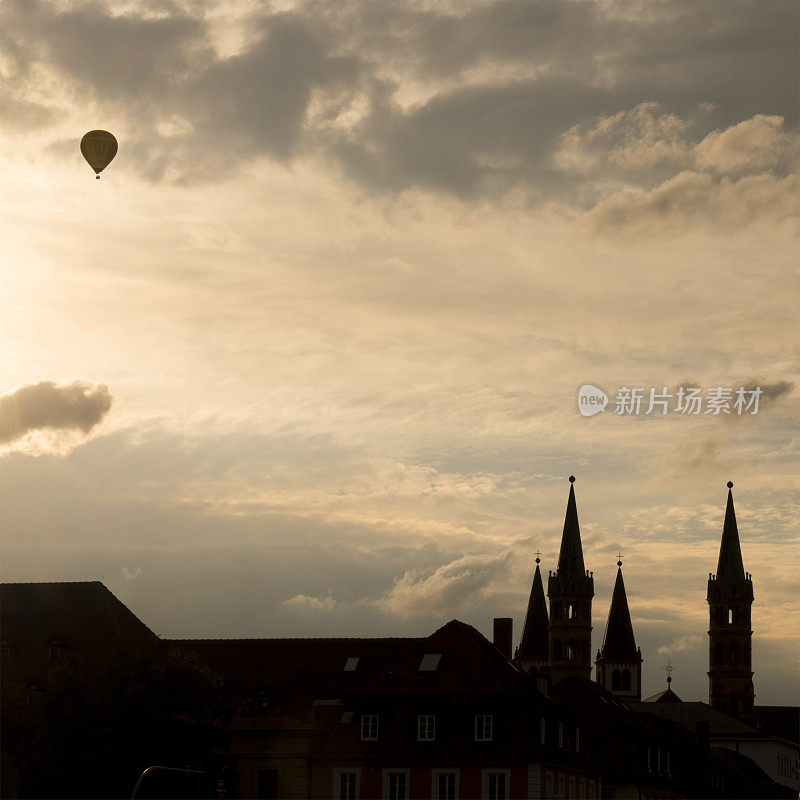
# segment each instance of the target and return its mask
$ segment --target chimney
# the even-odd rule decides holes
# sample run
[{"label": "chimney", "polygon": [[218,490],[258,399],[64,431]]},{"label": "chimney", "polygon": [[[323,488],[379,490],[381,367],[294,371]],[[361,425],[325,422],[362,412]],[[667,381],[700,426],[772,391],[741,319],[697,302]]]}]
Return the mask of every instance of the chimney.
[{"label": "chimney", "polygon": [[498,650],[510,661],[512,657],[513,618],[494,618],[493,643]]}]

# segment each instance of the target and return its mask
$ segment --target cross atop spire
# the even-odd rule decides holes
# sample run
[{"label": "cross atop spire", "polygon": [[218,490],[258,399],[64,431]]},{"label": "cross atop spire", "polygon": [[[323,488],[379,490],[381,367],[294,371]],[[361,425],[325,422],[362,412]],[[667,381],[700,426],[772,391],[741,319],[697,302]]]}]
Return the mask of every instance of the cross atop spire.
[{"label": "cross atop spire", "polygon": [[727,485],[729,489],[721,543],[717,568],[717,579],[723,587],[736,582],[744,581],[746,576],[744,571],[732,493],[733,483],[729,481]]}]

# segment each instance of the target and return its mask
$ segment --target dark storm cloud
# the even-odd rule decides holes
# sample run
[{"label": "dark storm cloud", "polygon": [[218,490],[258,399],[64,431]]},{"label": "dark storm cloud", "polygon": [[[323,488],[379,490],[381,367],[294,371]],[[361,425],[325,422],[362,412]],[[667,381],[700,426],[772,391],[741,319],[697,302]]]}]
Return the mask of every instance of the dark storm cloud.
[{"label": "dark storm cloud", "polygon": [[[115,15],[101,3],[81,3],[60,12],[50,4],[18,0],[7,5],[5,36],[20,88],[29,88],[38,66],[49,66],[70,83],[77,97],[86,92],[104,106],[129,116],[131,161],[151,180],[213,180],[264,155],[286,163],[301,153],[335,162],[346,177],[377,193],[419,186],[463,197],[498,194],[520,185],[532,194],[575,186],[581,178],[554,171],[551,156],[562,132],[596,117],[626,111],[647,100],[685,118],[702,102],[716,109],[694,120],[687,133],[697,142],[713,129],[731,125],[758,113],[782,116],[793,126],[797,116],[797,4],[781,2],[627,4],[498,2],[466,5],[460,14],[395,3],[306,3],[291,12],[258,11],[248,22],[248,43],[235,55],[221,58],[212,47],[215,22],[200,3],[186,11],[164,4],[159,13]],[[49,120],[19,106],[31,125]],[[164,133],[159,123],[177,119],[178,132]]]},{"label": "dark storm cloud", "polygon": [[0,397],[0,443],[13,442],[31,431],[44,429],[55,430],[75,430],[87,433],[104,418],[110,409],[113,400],[107,386],[77,382],[64,386],[59,386],[52,382],[42,382],[21,387],[13,392]]}]

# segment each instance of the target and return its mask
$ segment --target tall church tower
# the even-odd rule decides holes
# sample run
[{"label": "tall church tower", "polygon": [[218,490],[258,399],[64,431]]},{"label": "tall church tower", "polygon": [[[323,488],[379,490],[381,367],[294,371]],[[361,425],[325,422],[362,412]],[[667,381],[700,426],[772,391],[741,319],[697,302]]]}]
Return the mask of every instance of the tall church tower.
[{"label": "tall church tower", "polygon": [[641,702],[641,670],[642,658],[640,649],[636,647],[621,568],[622,564],[621,560],[617,562],[618,568],[602,649],[597,652],[596,667],[596,681],[614,694],[623,702]]},{"label": "tall church tower", "polygon": [[575,675],[589,680],[591,676],[591,606],[594,593],[592,574],[585,569],[580,534],[574,491],[574,476],[570,476],[570,487],[557,570],[555,574],[551,572],[548,581],[548,596],[550,603],[549,647],[551,671],[551,681],[553,685],[570,676]]},{"label": "tall church tower", "polygon": [[535,572],[520,644],[515,655],[515,663],[522,669],[536,678],[539,689],[543,694],[547,692],[549,668],[549,620],[540,568],[540,559],[537,554]]},{"label": "tall church tower", "polygon": [[750,722],[754,721],[754,689],[751,662],[751,607],[754,599],[751,575],[744,571],[732,494],[733,482],[728,482],[728,498],[716,575],[709,573],[707,599],[710,608],[709,647],[709,703],[713,708]]}]

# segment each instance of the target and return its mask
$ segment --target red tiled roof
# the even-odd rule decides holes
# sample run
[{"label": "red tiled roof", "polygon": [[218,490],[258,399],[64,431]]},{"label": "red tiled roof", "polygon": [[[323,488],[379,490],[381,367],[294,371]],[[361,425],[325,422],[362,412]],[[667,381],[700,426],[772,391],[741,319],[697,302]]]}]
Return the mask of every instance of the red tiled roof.
[{"label": "red tiled roof", "polygon": [[[312,695],[316,698],[356,692],[406,693],[411,692],[508,692],[531,688],[530,679],[513,667],[495,647],[471,626],[453,620],[430,636],[422,638],[278,639],[202,640],[167,640],[170,644],[195,653],[200,661],[225,678],[224,690],[229,696],[243,698],[259,691]],[[436,671],[420,672],[419,667],[424,653],[443,653]],[[352,673],[342,669],[349,657],[359,657],[358,667]]]}]

